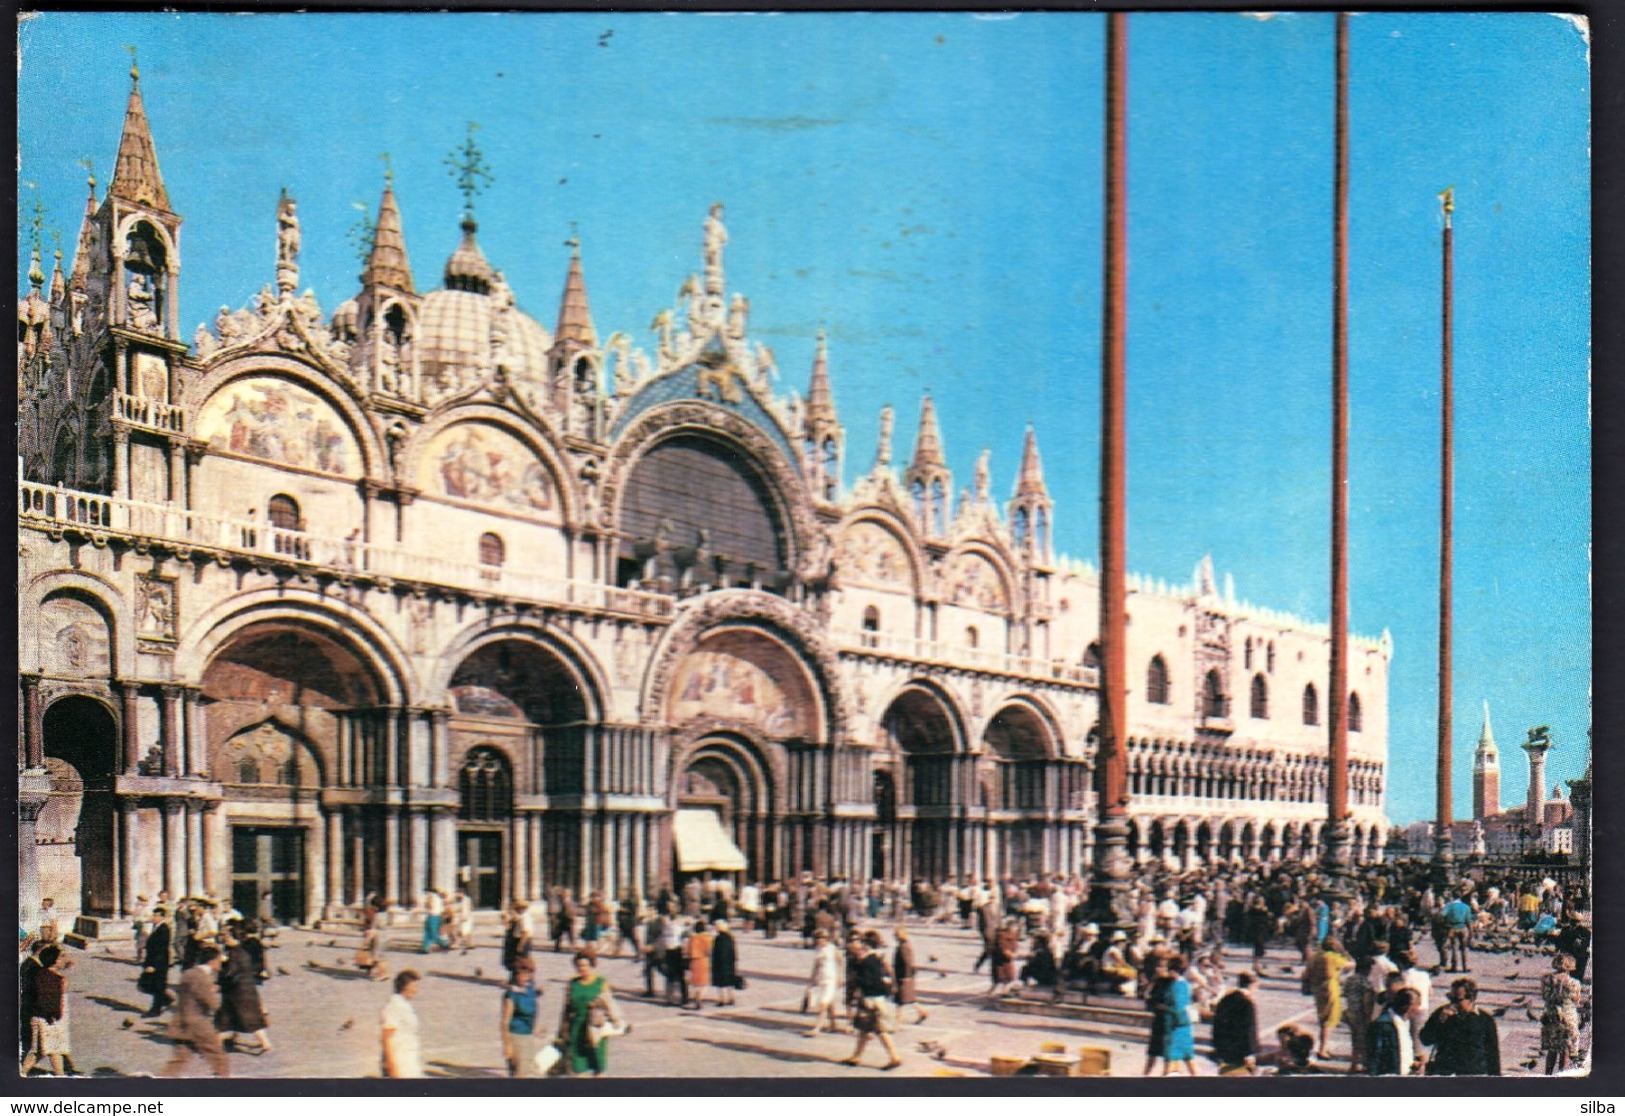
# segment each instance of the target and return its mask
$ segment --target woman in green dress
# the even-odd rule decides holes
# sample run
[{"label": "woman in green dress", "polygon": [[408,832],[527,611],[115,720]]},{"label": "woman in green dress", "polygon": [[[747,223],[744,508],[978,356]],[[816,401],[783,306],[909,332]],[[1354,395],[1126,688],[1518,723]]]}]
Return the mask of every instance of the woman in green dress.
[{"label": "woman in green dress", "polygon": [[602,1075],[607,1068],[608,1036],[602,1029],[612,1025],[617,1033],[624,1033],[606,978],[594,969],[594,956],[585,952],[574,955],[576,974],[569,983],[559,1028],[567,1071],[572,1074]]}]

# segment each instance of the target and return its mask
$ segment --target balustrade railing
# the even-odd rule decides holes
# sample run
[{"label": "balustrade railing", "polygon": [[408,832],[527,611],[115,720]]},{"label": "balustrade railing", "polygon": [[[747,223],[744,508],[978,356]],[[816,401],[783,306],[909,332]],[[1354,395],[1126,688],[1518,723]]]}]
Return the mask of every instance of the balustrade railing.
[{"label": "balustrade railing", "polygon": [[158,400],[118,392],[114,397],[115,414],[117,418],[130,423],[170,432],[184,433],[185,421],[185,412],[183,408]]},{"label": "balustrade railing", "polygon": [[921,639],[873,630],[836,629],[832,634],[839,646],[872,651],[900,658],[925,661],[945,662],[953,665],[1085,685],[1098,685],[1098,672],[1096,668],[1060,660],[1010,654],[987,648],[973,648],[960,644]]},{"label": "balustrade railing", "polygon": [[330,570],[496,593],[548,603],[663,617],[672,615],[676,602],[670,596],[547,575],[540,572],[451,560],[428,554],[366,542],[357,537],[337,538],[271,526],[267,523],[194,511],[172,505],[140,502],[23,482],[19,491],[19,513],[24,518],[51,521],[86,529],[120,532],[135,536],[303,563]]}]

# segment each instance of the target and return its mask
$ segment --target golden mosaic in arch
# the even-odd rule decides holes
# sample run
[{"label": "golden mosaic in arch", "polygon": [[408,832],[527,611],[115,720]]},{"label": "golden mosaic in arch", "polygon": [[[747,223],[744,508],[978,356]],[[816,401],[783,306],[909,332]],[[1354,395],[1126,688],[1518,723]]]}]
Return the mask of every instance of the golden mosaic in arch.
[{"label": "golden mosaic in arch", "polygon": [[912,570],[908,555],[902,544],[892,532],[874,522],[864,521],[852,525],[844,535],[841,551],[841,566],[844,578],[856,583],[867,583],[888,586],[911,586]]},{"label": "golden mosaic in arch", "polygon": [[435,434],[421,457],[420,484],[427,493],[522,515],[542,516],[551,511],[555,504],[552,477],[533,451],[513,435],[492,424],[464,421]]},{"label": "golden mosaic in arch", "polygon": [[210,443],[211,450],[350,478],[361,476],[361,458],[353,435],[345,421],[328,402],[306,388],[282,377],[263,375],[236,380],[212,396],[201,410],[196,426],[198,437]]},{"label": "golden mosaic in arch", "polygon": [[1003,611],[1008,607],[1007,596],[999,572],[988,559],[974,552],[966,551],[955,555],[951,560],[948,572],[949,599],[955,604],[977,607],[993,611]]},{"label": "golden mosaic in arch", "polygon": [[810,737],[816,735],[816,703],[803,668],[783,646],[757,633],[727,630],[707,637],[678,666],[671,690],[670,723],[678,725],[702,718],[727,720],[754,725],[773,738]]}]

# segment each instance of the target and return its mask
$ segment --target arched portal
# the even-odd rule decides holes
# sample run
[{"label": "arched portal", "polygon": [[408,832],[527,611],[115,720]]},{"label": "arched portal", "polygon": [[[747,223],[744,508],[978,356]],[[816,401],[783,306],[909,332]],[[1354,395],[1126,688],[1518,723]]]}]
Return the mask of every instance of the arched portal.
[{"label": "arched portal", "polygon": [[1198,826],[1196,832],[1196,853],[1201,862],[1206,863],[1212,859],[1214,852],[1212,827],[1209,822],[1203,821]]},{"label": "arched portal", "polygon": [[983,734],[983,741],[997,771],[993,799],[988,804],[999,820],[989,837],[997,843],[992,867],[995,875],[1029,879],[1045,871],[1045,847],[1049,801],[1048,775],[1051,738],[1047,725],[1030,705],[1013,703],[997,711]]},{"label": "arched portal", "polygon": [[[385,845],[381,813],[357,810],[350,819],[353,835],[371,851],[371,863],[359,859],[354,839],[349,863],[340,871],[334,863],[345,856],[341,846],[328,850],[318,800],[322,786],[393,783],[392,770],[398,760],[397,735],[378,672],[366,654],[339,632],[296,620],[276,620],[247,625],[217,650],[203,671],[201,716],[210,778],[222,786],[227,817],[220,869],[227,874],[232,902],[241,910],[289,922],[304,922],[325,894],[329,903],[341,902],[347,884],[354,900],[362,890],[384,892],[385,873],[380,851]],[[202,757],[188,756],[184,768],[191,771]]]},{"label": "arched portal", "polygon": [[680,887],[686,878],[694,875],[730,877],[736,882],[768,876],[765,867],[774,863],[775,833],[771,774],[749,740],[729,734],[702,739],[686,757],[676,787],[673,878]]},{"label": "arched portal", "polygon": [[109,708],[93,698],[78,695],[61,698],[46,709],[43,725],[44,749],[51,780],[50,799],[37,824],[41,896],[53,897],[57,910],[93,915],[114,915],[117,901],[115,811],[113,785],[117,759],[117,728]]},{"label": "arched portal", "polygon": [[941,695],[922,686],[909,686],[891,703],[881,721],[882,734],[891,747],[902,754],[904,765],[902,806],[913,818],[911,829],[911,874],[918,879],[937,881],[954,878],[970,867],[962,861],[960,844],[956,841],[952,818],[964,799],[964,789],[955,777],[960,737],[953,714]]},{"label": "arched portal", "polygon": [[[539,899],[544,879],[578,887],[584,884],[582,816],[566,805],[588,791],[588,702],[579,677],[556,651],[531,638],[507,637],[482,643],[458,664],[447,689],[454,712],[449,725],[449,763],[461,793],[455,836],[457,877],[478,907],[501,908],[514,898]],[[514,797],[544,795],[561,807],[541,813],[514,811]]]}]

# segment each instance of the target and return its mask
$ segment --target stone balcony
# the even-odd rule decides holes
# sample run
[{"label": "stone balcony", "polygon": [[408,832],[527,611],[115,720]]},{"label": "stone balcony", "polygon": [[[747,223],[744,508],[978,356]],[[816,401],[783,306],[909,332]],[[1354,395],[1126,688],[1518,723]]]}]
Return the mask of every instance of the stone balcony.
[{"label": "stone balcony", "polygon": [[1091,688],[1098,687],[1098,669],[1062,660],[1015,655],[995,650],[866,630],[834,629],[831,634],[837,646],[843,651],[916,662],[938,663],[964,669],[1038,679]]},{"label": "stone balcony", "polygon": [[186,425],[185,408],[149,398],[122,393],[114,395],[114,419],[131,425],[168,434],[184,434]]},{"label": "stone balcony", "polygon": [[548,575],[543,572],[457,561],[365,541],[276,528],[263,523],[197,512],[173,505],[141,502],[24,482],[20,484],[19,524],[54,537],[75,535],[101,547],[118,542],[143,549],[162,544],[182,555],[211,555],[224,566],[235,559],[385,586],[397,583],[433,585],[484,597],[506,597],[542,605],[630,615],[645,619],[670,619],[678,604],[673,596]]}]

